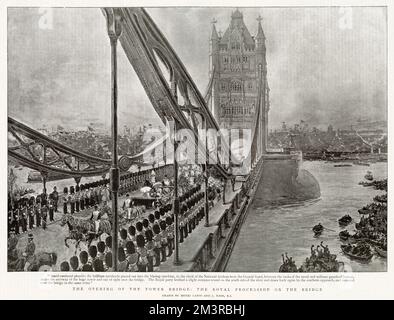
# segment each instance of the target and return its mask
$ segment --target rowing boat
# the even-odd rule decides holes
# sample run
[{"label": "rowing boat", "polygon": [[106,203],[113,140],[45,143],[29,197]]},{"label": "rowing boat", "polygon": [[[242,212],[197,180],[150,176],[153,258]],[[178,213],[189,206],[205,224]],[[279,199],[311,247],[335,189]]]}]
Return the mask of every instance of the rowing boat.
[{"label": "rowing boat", "polygon": [[387,251],[378,247],[374,247],[374,249],[378,255],[382,257],[387,258]]},{"label": "rowing boat", "polygon": [[352,222],[352,218],[348,215],[346,215],[342,217],[338,220],[339,225],[342,226],[346,226]]}]

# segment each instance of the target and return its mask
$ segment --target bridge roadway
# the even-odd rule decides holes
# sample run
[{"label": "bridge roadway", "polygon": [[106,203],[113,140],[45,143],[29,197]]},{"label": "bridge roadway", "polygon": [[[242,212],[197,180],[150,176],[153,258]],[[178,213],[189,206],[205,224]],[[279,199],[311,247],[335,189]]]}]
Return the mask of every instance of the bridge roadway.
[{"label": "bridge roadway", "polygon": [[[231,182],[228,182],[226,186],[225,199],[225,203],[224,205],[222,199],[216,201],[209,212],[209,227],[205,226],[205,219],[201,220],[200,222],[193,231],[180,245],[179,250],[179,255],[181,263],[180,265],[173,265],[173,256],[169,257],[166,262],[161,264],[157,271],[166,272],[177,272],[192,271],[196,262],[199,258],[198,256],[202,249],[209,239],[210,235],[216,234],[219,228],[219,224],[226,211],[230,209],[233,201],[239,192],[242,185],[240,182],[236,182],[235,187],[235,191],[232,190]],[[214,262],[214,259],[210,262]]]},{"label": "bridge roadway", "polygon": [[[68,236],[68,227],[59,225],[63,214],[63,210],[62,206],[59,206],[59,211],[54,214],[54,222],[48,223],[46,231],[41,227],[35,228],[25,233],[21,233],[18,237],[18,242],[17,249],[24,251],[26,246],[28,233],[32,233],[34,237],[34,241],[36,246],[36,253],[41,252],[56,252],[58,256],[58,260],[56,266],[52,269],[55,271],[60,269],[60,262],[67,261],[75,254],[76,248],[72,241],[68,241],[70,248],[65,247],[64,239]],[[94,208],[90,208],[73,214],[74,217],[84,219],[89,219]],[[77,256],[81,250],[88,250],[86,243],[80,243],[80,250],[77,251]],[[140,218],[146,218],[149,214],[153,212],[153,209],[147,209],[145,213]],[[122,206],[126,196],[122,196],[118,198],[120,206]],[[138,192],[128,192],[132,196],[139,193]],[[120,228],[130,225],[130,222],[126,225],[119,225]],[[92,242],[93,245],[98,244],[96,240]]]},{"label": "bridge roadway", "polygon": [[[226,185],[226,204],[222,204],[222,199],[215,201],[214,206],[210,211],[210,227],[204,227],[204,218],[180,245],[180,257],[183,264],[178,266],[173,265],[173,255],[167,258],[166,262],[162,263],[159,267],[155,267],[154,271],[170,272],[175,271],[189,271],[195,263],[196,258],[209,237],[210,234],[217,232],[218,227],[218,223],[223,216],[226,210],[230,208],[235,196],[239,191],[241,183],[236,183],[235,188],[235,192],[232,191],[231,184]],[[54,270],[59,270],[60,262],[67,261],[75,254],[76,249],[73,243],[69,240],[70,248],[67,248],[64,243],[64,239],[68,233],[67,226],[61,227],[60,220],[63,215],[62,208],[59,207],[59,211],[54,214],[55,222],[48,223],[46,231],[41,226],[19,236],[18,249],[23,250],[27,243],[27,233],[33,233],[34,239],[36,246],[36,252],[56,252],[58,255],[58,260]],[[94,209],[90,208],[73,214],[77,218],[88,219]],[[147,209],[145,213],[137,219],[124,225],[120,225],[119,228],[126,227],[138,220],[145,218],[155,210]],[[81,248],[77,252],[77,256],[81,250],[88,250],[86,243],[81,243]],[[121,196],[119,202],[121,206],[126,196]],[[96,240],[91,243],[94,245],[98,242]],[[130,192],[131,196],[138,193]]]}]

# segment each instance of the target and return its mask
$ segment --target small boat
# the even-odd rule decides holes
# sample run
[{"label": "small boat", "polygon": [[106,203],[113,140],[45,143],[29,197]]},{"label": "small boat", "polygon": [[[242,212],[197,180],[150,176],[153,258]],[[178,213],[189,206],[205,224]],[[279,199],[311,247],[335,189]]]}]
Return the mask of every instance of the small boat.
[{"label": "small boat", "polygon": [[385,195],[379,195],[375,196],[373,200],[377,202],[386,203],[387,203],[387,194],[383,194]]},{"label": "small boat", "polygon": [[353,164],[363,166],[370,166],[370,164],[366,162],[356,161],[354,162],[353,163]]},{"label": "small boat", "polygon": [[365,187],[369,187],[374,185],[374,183],[372,182],[362,181],[358,183],[360,184],[358,185],[361,185]]},{"label": "small boat", "polygon": [[380,256],[386,258],[387,258],[387,250],[385,250],[379,247],[374,247],[375,252]]},{"label": "small boat", "polygon": [[282,264],[279,269],[279,272],[282,273],[293,273],[298,272],[298,270],[296,266],[294,265],[290,266],[285,264]]},{"label": "small boat", "polygon": [[367,173],[364,177],[366,180],[371,181],[373,180],[373,176],[371,171],[367,171]]},{"label": "small boat", "polygon": [[350,236],[347,240],[347,242],[352,244],[366,242],[369,240],[366,238],[358,238],[353,236],[355,235],[350,235]]},{"label": "small boat", "polygon": [[350,215],[346,215],[342,217],[338,220],[339,225],[342,226],[346,226],[352,222],[352,217],[351,219]]},{"label": "small boat", "polygon": [[371,212],[370,210],[363,208],[362,209],[358,209],[358,213],[362,215],[370,214]]},{"label": "small boat", "polygon": [[366,241],[370,243],[372,245],[376,247],[381,247],[381,242],[377,240],[371,239],[366,239]]},{"label": "small boat", "polygon": [[324,227],[319,223],[320,224],[316,225],[312,228],[312,230],[315,234],[315,236],[317,236],[321,235],[321,234],[323,231]]},{"label": "small boat", "polygon": [[[367,261],[371,260],[371,259],[373,255],[370,251],[366,253],[362,254],[357,254],[353,253],[354,248],[358,245],[353,245],[347,244],[349,245],[341,245],[342,252],[346,255],[353,259],[354,259],[366,262]],[[360,246],[363,245],[362,243]]]},{"label": "small boat", "polygon": [[346,230],[339,232],[339,235],[338,235],[340,239],[340,240],[345,241],[347,241],[350,237],[351,236],[349,232]]},{"label": "small boat", "polygon": [[334,167],[352,167],[352,164],[335,164]]}]

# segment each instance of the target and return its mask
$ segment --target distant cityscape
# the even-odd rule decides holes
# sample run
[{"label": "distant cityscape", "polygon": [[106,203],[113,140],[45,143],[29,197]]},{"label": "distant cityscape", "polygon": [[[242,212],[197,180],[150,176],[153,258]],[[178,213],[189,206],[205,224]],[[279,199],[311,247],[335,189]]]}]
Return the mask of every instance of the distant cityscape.
[{"label": "distant cityscape", "polygon": [[316,127],[310,127],[307,122],[302,120],[298,123],[290,125],[283,122],[281,128],[270,131],[268,140],[269,148],[273,149],[284,148],[294,148],[303,152],[305,158],[319,158],[324,157],[330,154],[335,156],[343,154],[356,153],[362,154],[369,153],[380,154],[387,153],[387,125],[385,121],[371,121],[358,119],[354,124],[350,124],[348,129],[336,129],[333,125],[329,125],[325,131]]}]

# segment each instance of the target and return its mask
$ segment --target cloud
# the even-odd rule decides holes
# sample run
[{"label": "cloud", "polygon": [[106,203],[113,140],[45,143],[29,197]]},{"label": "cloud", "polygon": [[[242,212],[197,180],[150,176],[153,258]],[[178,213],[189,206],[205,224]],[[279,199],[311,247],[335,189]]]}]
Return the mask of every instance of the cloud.
[{"label": "cloud", "polygon": [[[331,123],[341,126],[346,126],[357,118],[386,119],[387,100],[386,13],[384,8],[379,7],[351,8],[352,28],[343,30],[339,22],[343,14],[337,7],[331,8],[242,8],[245,23],[253,36],[257,30],[256,17],[261,13],[267,45],[268,74],[271,94],[270,126],[276,126],[283,121],[296,121],[302,117],[313,126],[325,126]],[[98,118],[110,128],[110,52],[105,20],[99,9],[53,9],[53,29],[41,30],[38,23],[41,15],[36,8],[8,8],[8,81],[9,85],[8,100],[9,114],[35,127],[41,126],[43,122],[50,125],[84,126],[92,119]],[[149,8],[148,12],[167,38],[181,59],[200,90],[204,93],[208,80],[209,37],[212,17],[218,20],[217,29],[224,32],[229,24],[232,8]],[[146,121],[160,122],[135,73],[119,45],[119,101],[120,125],[137,126]]]}]

